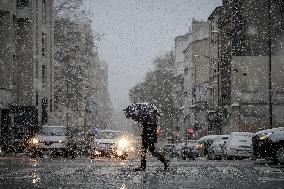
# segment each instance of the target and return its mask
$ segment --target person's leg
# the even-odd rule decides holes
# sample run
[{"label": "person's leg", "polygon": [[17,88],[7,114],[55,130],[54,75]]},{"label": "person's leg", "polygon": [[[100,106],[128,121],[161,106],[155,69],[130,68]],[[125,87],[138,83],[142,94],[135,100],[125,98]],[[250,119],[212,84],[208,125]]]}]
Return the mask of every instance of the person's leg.
[{"label": "person's leg", "polygon": [[168,167],[170,162],[169,160],[165,160],[167,159],[160,153],[155,150],[155,143],[150,143],[149,146],[149,150],[153,156],[157,158],[159,160],[164,164],[164,169],[166,170]]},{"label": "person's leg", "polygon": [[155,150],[155,146],[154,143],[150,143],[149,146],[149,150],[154,157],[155,157],[163,163],[165,162],[165,157],[161,154]]},{"label": "person's leg", "polygon": [[147,141],[146,141],[142,139],[141,155],[141,166],[135,169],[135,171],[144,171],[146,168],[146,154],[148,146],[148,145]]},{"label": "person's leg", "polygon": [[148,143],[146,141],[142,140],[142,144],[141,155],[141,167],[145,169],[146,169],[146,156],[148,145]]}]

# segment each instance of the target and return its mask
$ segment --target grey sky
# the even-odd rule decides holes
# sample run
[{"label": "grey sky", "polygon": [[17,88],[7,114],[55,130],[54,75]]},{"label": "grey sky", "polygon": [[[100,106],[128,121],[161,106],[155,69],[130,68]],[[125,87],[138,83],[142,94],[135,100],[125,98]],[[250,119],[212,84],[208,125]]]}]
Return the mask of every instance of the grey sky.
[{"label": "grey sky", "polygon": [[92,14],[93,27],[95,31],[105,34],[102,39],[98,44],[100,58],[108,63],[109,67],[109,89],[114,109],[117,114],[129,104],[128,95],[128,90],[143,80],[146,72],[152,69],[151,61],[157,56],[171,50],[174,46],[174,37],[178,35],[184,34],[188,31],[192,18],[207,20],[210,13],[215,7],[221,4],[221,0],[85,0]]}]

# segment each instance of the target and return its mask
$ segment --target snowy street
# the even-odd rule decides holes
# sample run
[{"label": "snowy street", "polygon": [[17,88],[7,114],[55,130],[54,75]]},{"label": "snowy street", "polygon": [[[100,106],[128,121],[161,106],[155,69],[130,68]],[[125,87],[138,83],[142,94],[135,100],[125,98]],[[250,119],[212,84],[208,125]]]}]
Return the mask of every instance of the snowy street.
[{"label": "snowy street", "polygon": [[284,189],[284,0],[106,0],[0,0],[0,189],[44,188],[137,189],[143,188],[164,189],[180,188],[253,189]]},{"label": "snowy street", "polygon": [[149,159],[146,172],[134,172],[133,168],[139,166],[139,159],[133,159],[128,161],[124,161],[106,158],[94,160],[87,158],[78,158],[74,160],[60,158],[52,159],[45,159],[15,158],[1,157],[0,162],[0,188],[281,188],[284,183],[284,166],[270,163],[263,160],[253,161],[249,160],[235,161],[210,161],[200,158],[197,160],[191,160],[185,161],[174,158],[171,162],[169,171],[163,171],[163,166],[157,161],[151,158]]}]

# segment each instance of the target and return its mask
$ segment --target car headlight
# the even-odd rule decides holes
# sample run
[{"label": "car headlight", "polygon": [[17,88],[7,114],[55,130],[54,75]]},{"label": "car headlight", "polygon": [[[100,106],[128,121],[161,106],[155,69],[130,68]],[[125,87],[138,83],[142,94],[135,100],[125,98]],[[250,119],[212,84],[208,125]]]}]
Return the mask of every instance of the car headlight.
[{"label": "car headlight", "polygon": [[127,139],[123,138],[119,140],[118,143],[118,147],[121,148],[127,148],[129,145],[129,141]]},{"label": "car headlight", "polygon": [[65,143],[67,141],[61,140],[59,140],[59,143]]},{"label": "car headlight", "polygon": [[32,138],[31,143],[34,144],[38,144],[39,143],[39,139],[35,138]]},{"label": "car headlight", "polygon": [[118,156],[122,156],[123,154],[124,153],[120,150],[117,150],[116,152]]},{"label": "car headlight", "polygon": [[197,144],[196,147],[198,149],[203,148],[203,144]]},{"label": "car headlight", "polygon": [[264,140],[268,138],[272,133],[267,133],[269,134],[261,134],[259,138],[260,140]]}]

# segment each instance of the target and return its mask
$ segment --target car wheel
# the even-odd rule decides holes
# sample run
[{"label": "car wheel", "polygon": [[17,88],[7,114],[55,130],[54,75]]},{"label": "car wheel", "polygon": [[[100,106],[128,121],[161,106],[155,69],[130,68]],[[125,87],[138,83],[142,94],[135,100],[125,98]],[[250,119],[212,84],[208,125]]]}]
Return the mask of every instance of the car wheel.
[{"label": "car wheel", "polygon": [[70,151],[69,154],[71,158],[71,159],[75,159],[76,158],[76,154],[75,151]]},{"label": "car wheel", "polygon": [[214,154],[213,156],[214,152],[209,152],[207,155],[207,159],[209,160],[213,160],[214,158]]},{"label": "car wheel", "polygon": [[284,163],[284,147],[280,147],[276,152],[275,158],[274,158],[276,162],[280,163]]},{"label": "car wheel", "polygon": [[32,158],[36,158],[37,156],[38,155],[34,152],[32,152],[31,157]]},{"label": "car wheel", "polygon": [[67,150],[63,152],[63,157],[67,159],[69,154]]},{"label": "car wheel", "polygon": [[232,160],[233,158],[233,156],[230,156],[226,154],[224,159],[227,160]]},{"label": "car wheel", "polygon": [[90,157],[91,159],[95,159],[96,158],[95,155],[91,154]]}]

